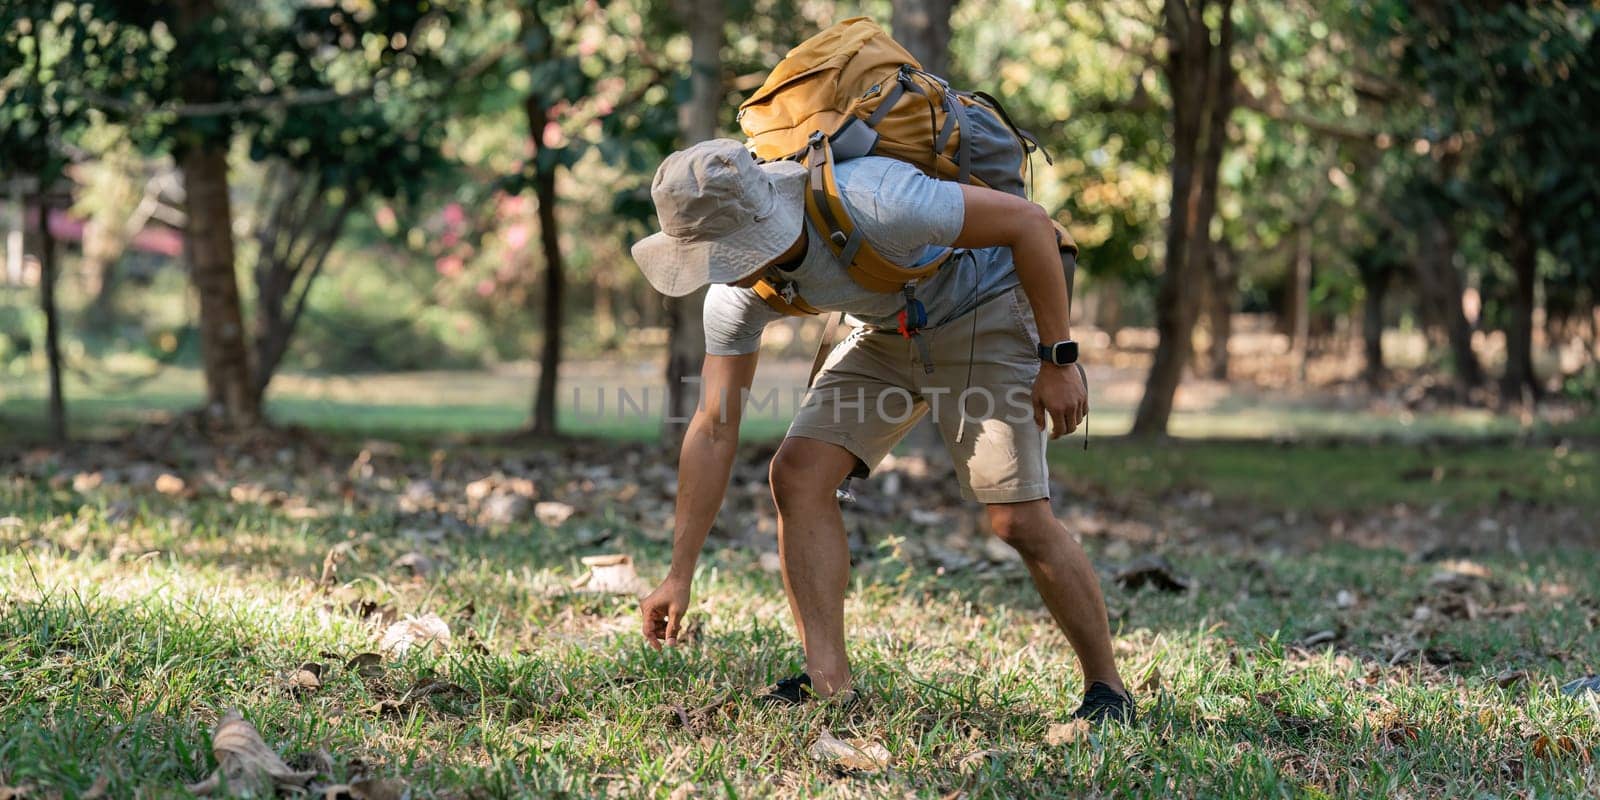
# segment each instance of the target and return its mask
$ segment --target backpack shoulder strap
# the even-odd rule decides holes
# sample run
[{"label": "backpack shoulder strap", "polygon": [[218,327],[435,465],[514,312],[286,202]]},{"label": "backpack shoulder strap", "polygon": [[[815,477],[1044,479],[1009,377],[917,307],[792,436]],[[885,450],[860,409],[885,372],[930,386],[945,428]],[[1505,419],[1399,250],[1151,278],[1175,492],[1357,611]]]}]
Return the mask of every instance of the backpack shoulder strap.
[{"label": "backpack shoulder strap", "polygon": [[901,266],[886,259],[867,241],[859,229],[851,223],[836,182],[833,157],[829,139],[818,132],[809,141],[806,154],[808,184],[805,196],[807,211],[840,261],[845,263],[851,277],[860,285],[872,291],[885,293],[899,291],[904,285],[936,273],[953,251],[949,250],[928,263],[914,267]]},{"label": "backpack shoulder strap", "polygon": [[1058,222],[1052,219],[1052,224],[1055,230],[1057,244],[1062,262],[1068,297],[1068,304],[1067,311],[1070,317],[1073,299],[1078,246],[1069,231]]}]

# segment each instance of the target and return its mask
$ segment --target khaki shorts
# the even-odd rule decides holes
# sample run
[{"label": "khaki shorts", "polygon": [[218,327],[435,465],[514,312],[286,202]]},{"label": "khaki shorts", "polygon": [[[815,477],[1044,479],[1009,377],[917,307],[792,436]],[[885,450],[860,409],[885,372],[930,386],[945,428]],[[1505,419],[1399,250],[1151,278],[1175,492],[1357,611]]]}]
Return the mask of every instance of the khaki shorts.
[{"label": "khaki shorts", "polygon": [[832,349],[787,434],[841,445],[859,460],[856,476],[864,476],[883,459],[925,414],[932,413],[954,463],[965,498],[987,504],[1029,501],[1049,497],[1045,449],[1047,438],[1033,420],[1031,390],[1040,365],[1036,350],[1037,334],[1031,308],[1020,287],[984,303],[974,311],[947,324],[923,330],[935,369],[926,374],[917,344],[892,330],[858,328]]}]

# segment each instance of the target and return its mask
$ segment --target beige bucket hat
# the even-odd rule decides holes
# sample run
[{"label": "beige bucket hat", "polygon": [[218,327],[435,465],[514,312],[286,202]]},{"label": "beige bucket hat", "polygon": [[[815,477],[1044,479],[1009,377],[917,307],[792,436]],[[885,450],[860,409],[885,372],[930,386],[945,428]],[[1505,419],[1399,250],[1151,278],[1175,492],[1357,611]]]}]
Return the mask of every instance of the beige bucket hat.
[{"label": "beige bucket hat", "polygon": [[729,283],[743,279],[785,252],[799,237],[804,217],[803,191],[807,172],[801,164],[787,161],[758,164],[742,144],[729,138],[704,141],[668,156],[656,172],[651,191],[662,230],[634,244],[632,254],[652,286],[667,296],[682,297],[710,283]]}]

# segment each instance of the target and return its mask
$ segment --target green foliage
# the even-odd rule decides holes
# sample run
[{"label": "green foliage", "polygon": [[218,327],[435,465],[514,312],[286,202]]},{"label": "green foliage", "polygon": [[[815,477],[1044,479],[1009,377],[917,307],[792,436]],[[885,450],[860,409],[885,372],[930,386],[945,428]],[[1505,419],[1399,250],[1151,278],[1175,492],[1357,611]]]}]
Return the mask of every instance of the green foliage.
[{"label": "green foliage", "polygon": [[20,0],[0,5],[0,155],[0,178],[32,177],[42,189],[50,189],[70,161],[68,150],[71,140],[88,121],[88,107],[81,92],[63,77],[72,74],[78,59],[98,62],[109,40],[84,18],[75,6],[38,0]]},{"label": "green foliage", "polygon": [[[1462,169],[1439,172],[1411,168],[1413,187],[1405,193],[1401,206],[1444,205],[1465,212],[1484,250],[1497,258],[1521,238],[1551,257],[1540,272],[1557,309],[1574,309],[1585,303],[1578,296],[1587,290],[1591,304],[1600,280],[1593,255],[1600,247],[1600,144],[1584,122],[1600,102],[1600,53],[1594,45],[1600,10],[1589,3],[1466,3],[1431,5],[1376,3],[1369,14],[1378,39],[1399,56],[1396,77],[1420,86],[1422,102],[1397,111],[1395,119],[1414,132],[1396,155],[1403,161],[1461,161]],[[1490,277],[1489,285],[1509,286],[1509,280]]]}]

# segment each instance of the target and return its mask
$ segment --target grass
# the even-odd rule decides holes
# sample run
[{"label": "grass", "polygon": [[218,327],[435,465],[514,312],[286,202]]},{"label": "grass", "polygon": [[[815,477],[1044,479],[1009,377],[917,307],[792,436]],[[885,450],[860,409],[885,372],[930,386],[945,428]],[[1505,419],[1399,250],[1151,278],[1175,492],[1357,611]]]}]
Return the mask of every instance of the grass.
[{"label": "grass", "polygon": [[1519,502],[1600,510],[1600,453],[1565,446],[1520,446],[1497,442],[1404,445],[1392,443],[1345,442],[1282,444],[1241,441],[1176,440],[1156,446],[1132,440],[1110,439],[1093,442],[1088,453],[1069,446],[1052,448],[1050,459],[1067,484],[1105,496],[1158,498],[1178,492],[1205,492],[1216,502],[1272,511],[1294,510],[1321,513],[1378,508],[1399,504],[1462,512]]},{"label": "grass", "polygon": [[[277,423],[356,434],[445,435],[515,430],[529,421],[534,368],[523,365],[492,370],[442,371],[334,376],[285,373],[276,377],[267,398],[267,413]],[[1572,421],[1533,420],[1525,426],[1516,416],[1483,409],[1444,408],[1421,413],[1377,413],[1359,408],[1328,407],[1318,396],[1244,390],[1182,403],[1170,422],[1176,437],[1264,440],[1311,437],[1412,441],[1440,437],[1516,436],[1529,433],[1594,438],[1600,431],[1600,416],[1591,414]],[[662,411],[660,368],[654,359],[636,362],[576,361],[564,367],[558,397],[560,426],[569,433],[627,439],[650,438],[658,432]],[[88,383],[79,373],[68,374],[65,388],[70,426],[77,437],[111,438],[142,422],[196,407],[204,397],[200,375],[193,369],[171,367],[146,380],[123,380],[116,371]],[[776,390],[777,407],[749,414],[742,432],[747,439],[780,438],[794,412],[793,393],[804,384],[808,363],[772,359],[759,370],[752,397],[765,399]],[[46,412],[46,383],[36,371],[6,377],[0,388],[0,430],[19,436],[39,435]],[[1119,373],[1114,381],[1097,367],[1091,370],[1094,406],[1092,429],[1096,437],[1117,436],[1129,430],[1138,394],[1137,377]],[[622,391],[647,409],[620,412]],[[126,367],[138,376],[143,367]]]},{"label": "grass", "polygon": [[[214,769],[208,730],[226,708],[239,708],[280,754],[328,752],[333,780],[368,774],[404,779],[417,797],[722,797],[1399,796],[1577,796],[1596,791],[1600,706],[1560,695],[1556,685],[1600,668],[1600,555],[1574,549],[1460,564],[1416,563],[1397,551],[1341,546],[1237,552],[1200,546],[1167,551],[1197,585],[1185,595],[1107,587],[1124,672],[1143,689],[1143,723],[1052,746],[1046,735],[1076,705],[1079,680],[1071,654],[1015,562],[945,574],[902,554],[900,538],[933,536],[892,518],[851,517],[871,545],[858,555],[847,612],[863,706],[788,712],[760,710],[748,694],[800,664],[780,583],[750,546],[713,545],[696,577],[693,634],[681,649],[656,653],[641,644],[634,599],[571,590],[582,556],[602,549],[633,553],[648,580],[661,576],[668,546],[623,503],[609,502],[554,529],[541,523],[484,524],[404,509],[397,499],[428,465],[392,464],[361,474],[340,464],[245,467],[175,497],[128,478],[78,486],[44,465],[11,470],[0,490],[0,784],[76,797],[104,778],[110,797],[177,795]],[[1148,469],[1128,466],[1138,453],[1121,443],[1089,452],[1107,486],[1182,467],[1264,504],[1314,497],[1311,484],[1257,497],[1248,494],[1276,462],[1343,486],[1378,466],[1407,468],[1381,449],[1344,473],[1324,451],[1161,450]],[[352,654],[376,650],[384,623],[364,613],[439,614],[453,630],[451,647],[419,649],[366,676],[344,665]],[[806,752],[822,731],[883,744],[893,763],[878,773],[843,772]],[[320,689],[297,692],[287,681],[304,661],[326,665]],[[440,566],[420,580],[390,565],[412,551]],[[1531,450],[1504,468],[1519,474],[1553,456]],[[318,583],[332,549],[347,554],[333,582]],[[1340,501],[1385,501],[1378,480]],[[427,680],[456,687],[418,699],[406,693]],[[1523,669],[1530,678],[1501,689],[1493,675]],[[579,492],[534,471],[541,492]],[[1096,536],[1085,543],[1098,560],[1114,543]],[[1593,460],[1570,465],[1592,482]],[[1476,453],[1445,470],[1483,463]],[[265,484],[286,492],[230,491]],[[440,492],[463,490],[447,477]]]}]

